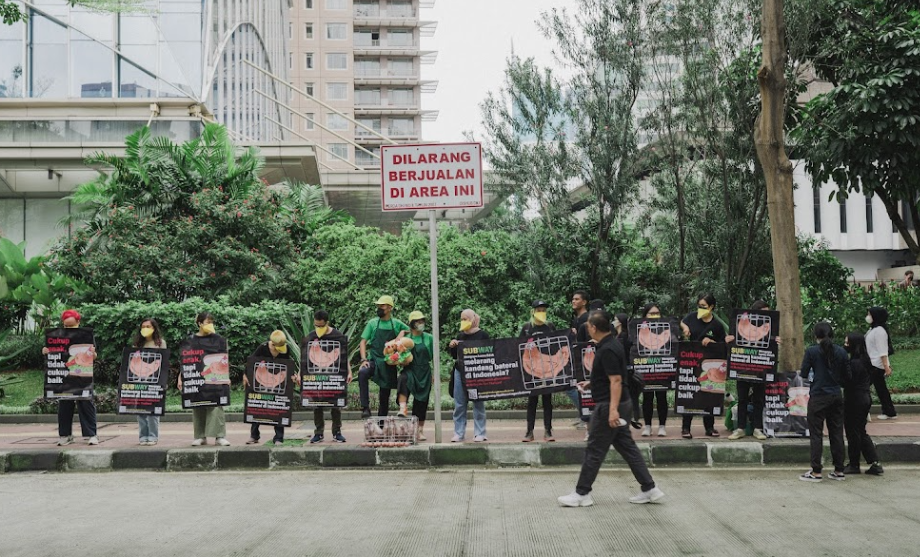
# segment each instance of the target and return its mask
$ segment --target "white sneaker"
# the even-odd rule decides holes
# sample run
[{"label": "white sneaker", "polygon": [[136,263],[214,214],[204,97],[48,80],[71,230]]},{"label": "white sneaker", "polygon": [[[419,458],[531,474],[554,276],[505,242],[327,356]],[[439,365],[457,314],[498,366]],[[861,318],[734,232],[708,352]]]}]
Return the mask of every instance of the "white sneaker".
[{"label": "white sneaker", "polygon": [[222,437],[218,437],[215,441],[216,444],[222,446],[230,446],[231,444],[229,441]]},{"label": "white sneaker", "polygon": [[737,440],[742,438],[746,436],[745,430],[741,429],[737,429],[727,438],[730,440]]},{"label": "white sneaker", "polygon": [[206,445],[207,443],[206,438],[198,438],[200,439],[195,439],[191,444],[191,446],[197,446]]},{"label": "white sneaker", "polygon": [[897,419],[897,416],[891,416],[884,414],[879,414],[877,417],[878,420],[893,420]]},{"label": "white sneaker", "polygon": [[634,496],[629,498],[629,502],[637,504],[655,503],[666,495],[657,487],[656,487],[648,491],[644,491]]},{"label": "white sneaker", "polygon": [[480,443],[478,442],[484,442],[488,440],[486,436],[482,435],[478,435],[474,437],[474,442]]},{"label": "white sneaker", "polygon": [[660,425],[658,429],[658,431],[657,435],[660,437],[665,437],[667,436],[666,429],[664,425]]},{"label": "white sneaker", "polygon": [[593,505],[594,503],[593,499],[590,494],[580,495],[576,492],[572,492],[571,494],[558,497],[557,502],[564,507],[588,507]]},{"label": "white sneaker", "polygon": [[454,443],[458,443],[463,442],[464,438],[456,434],[452,437],[451,442]]},{"label": "white sneaker", "polygon": [[59,446],[64,446],[69,445],[74,443],[74,437],[72,436],[61,436],[57,444]]},{"label": "white sneaker", "polygon": [[88,445],[97,445],[99,444],[99,440],[97,436],[91,436],[88,441]]},{"label": "white sneaker", "polygon": [[642,432],[641,436],[643,437],[647,437],[651,436],[651,425],[645,425]]},{"label": "white sneaker", "polygon": [[767,435],[760,429],[755,428],[753,431],[753,437],[758,440],[764,440],[768,439]]}]

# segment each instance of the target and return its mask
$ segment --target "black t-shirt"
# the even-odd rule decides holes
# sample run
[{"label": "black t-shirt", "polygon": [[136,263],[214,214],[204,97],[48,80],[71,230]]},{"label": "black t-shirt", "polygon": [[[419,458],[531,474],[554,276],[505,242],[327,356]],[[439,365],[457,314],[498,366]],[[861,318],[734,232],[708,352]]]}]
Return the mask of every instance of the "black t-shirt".
[{"label": "black t-shirt", "polygon": [[589,312],[586,311],[579,316],[573,318],[570,324],[570,328],[578,330],[580,326],[586,323],[588,318]]},{"label": "black t-shirt", "polygon": [[548,322],[542,325],[535,325],[531,322],[527,322],[522,328],[519,337],[526,338],[544,335],[555,331],[556,329],[552,323]]},{"label": "black t-shirt", "polygon": [[[455,338],[458,342],[469,341],[487,340],[491,338],[488,333],[482,329],[480,329],[473,333],[460,332]],[[459,344],[453,347],[448,347],[448,351],[452,358],[458,359],[458,350],[460,346]]]},{"label": "black t-shirt", "polygon": [[683,319],[683,323],[687,325],[690,331],[689,340],[699,342],[705,338],[709,338],[716,342],[725,343],[726,331],[723,325],[714,316],[708,324],[698,318],[695,312],[687,314]]},{"label": "black t-shirt", "polygon": [[604,337],[597,345],[594,362],[590,379],[590,386],[593,399],[597,402],[609,402],[611,398],[611,376],[620,376],[622,383],[620,402],[630,399],[626,383],[626,365],[625,354],[622,346],[611,333]]},{"label": "black t-shirt", "polygon": [[[254,357],[260,358],[263,357],[274,357],[271,353],[269,346],[269,342],[265,342],[259,345],[252,355]],[[279,354],[279,357],[283,357],[286,355]]]}]

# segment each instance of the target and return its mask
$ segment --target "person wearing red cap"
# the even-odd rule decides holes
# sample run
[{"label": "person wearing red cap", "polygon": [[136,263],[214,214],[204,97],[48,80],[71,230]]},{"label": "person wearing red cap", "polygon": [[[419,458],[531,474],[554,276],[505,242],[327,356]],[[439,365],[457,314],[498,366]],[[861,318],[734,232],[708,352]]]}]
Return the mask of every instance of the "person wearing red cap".
[{"label": "person wearing red cap", "polygon": [[[71,445],[74,441],[73,432],[73,415],[76,407],[79,418],[83,437],[88,439],[88,445],[98,445],[96,408],[93,400],[74,400],[60,399],[58,405],[58,418],[59,446]],[[61,314],[62,325],[66,328],[76,328],[80,326],[81,316],[76,310],[68,309]],[[50,353],[47,348],[43,348],[43,355]],[[95,359],[95,346],[92,351]]]}]

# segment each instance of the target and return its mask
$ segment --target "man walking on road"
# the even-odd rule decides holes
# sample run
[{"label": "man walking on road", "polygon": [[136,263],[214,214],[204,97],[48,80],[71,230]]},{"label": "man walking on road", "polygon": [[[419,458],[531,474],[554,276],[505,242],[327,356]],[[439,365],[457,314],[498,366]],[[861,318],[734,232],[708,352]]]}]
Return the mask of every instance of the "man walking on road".
[{"label": "man walking on road", "polygon": [[559,505],[570,507],[586,507],[595,504],[590,494],[595,479],[611,445],[623,457],[642,489],[640,493],[630,498],[629,502],[640,504],[658,502],[665,494],[656,485],[640,452],[632,437],[626,421],[621,416],[632,416],[632,401],[625,386],[626,378],[625,354],[623,348],[611,333],[611,317],[606,311],[593,311],[588,317],[587,332],[597,344],[590,380],[579,384],[583,388],[589,385],[596,403],[589,426],[589,440],[575,492],[558,498]]}]

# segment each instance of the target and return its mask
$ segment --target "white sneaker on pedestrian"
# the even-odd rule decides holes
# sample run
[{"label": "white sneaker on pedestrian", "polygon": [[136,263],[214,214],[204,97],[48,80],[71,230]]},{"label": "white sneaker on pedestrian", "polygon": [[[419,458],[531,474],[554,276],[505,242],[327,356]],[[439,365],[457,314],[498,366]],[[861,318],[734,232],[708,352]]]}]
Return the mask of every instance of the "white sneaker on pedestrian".
[{"label": "white sneaker on pedestrian", "polygon": [[454,443],[459,443],[464,441],[463,437],[460,436],[456,434],[452,437],[451,442]]},{"label": "white sneaker on pedestrian", "polygon": [[474,437],[474,442],[480,443],[478,442],[484,442],[488,440],[486,436],[482,435],[478,435]]},{"label": "white sneaker on pedestrian", "polygon": [[641,436],[643,437],[647,437],[651,436],[651,425],[645,425],[642,432]]},{"label": "white sneaker on pedestrian", "polygon": [[195,439],[191,444],[191,446],[197,446],[206,445],[207,443],[206,438],[198,438],[200,439]]},{"label": "white sneaker on pedestrian", "polygon": [[594,503],[593,499],[590,494],[581,495],[576,492],[572,492],[571,494],[558,497],[557,502],[564,507],[588,507],[593,505]]},{"label": "white sneaker on pedestrian", "polygon": [[890,416],[883,413],[884,414],[879,414],[877,417],[878,420],[893,420],[897,419],[897,416]]},{"label": "white sneaker on pedestrian", "polygon": [[96,436],[91,436],[88,441],[88,445],[97,445],[100,443],[98,437]]},{"label": "white sneaker on pedestrian", "polygon": [[664,425],[660,425],[658,429],[658,431],[657,435],[660,437],[665,437],[667,436],[666,429]]},{"label": "white sneaker on pedestrian", "polygon": [[746,434],[744,430],[739,428],[740,429],[735,429],[733,433],[727,438],[730,440],[737,440],[742,438],[746,436]]},{"label": "white sneaker on pedestrian", "polygon": [[61,436],[57,444],[59,446],[64,446],[69,445],[74,443],[74,437],[72,436]]},{"label": "white sneaker on pedestrian", "polygon": [[767,435],[760,429],[755,428],[753,431],[753,437],[758,440],[764,440],[768,439]]},{"label": "white sneaker on pedestrian", "polygon": [[634,496],[629,498],[629,502],[637,504],[655,503],[666,495],[657,487],[656,487],[648,491],[644,491]]},{"label": "white sneaker on pedestrian", "polygon": [[215,441],[216,444],[222,446],[230,446],[231,444],[229,441],[222,437],[218,437]]}]

